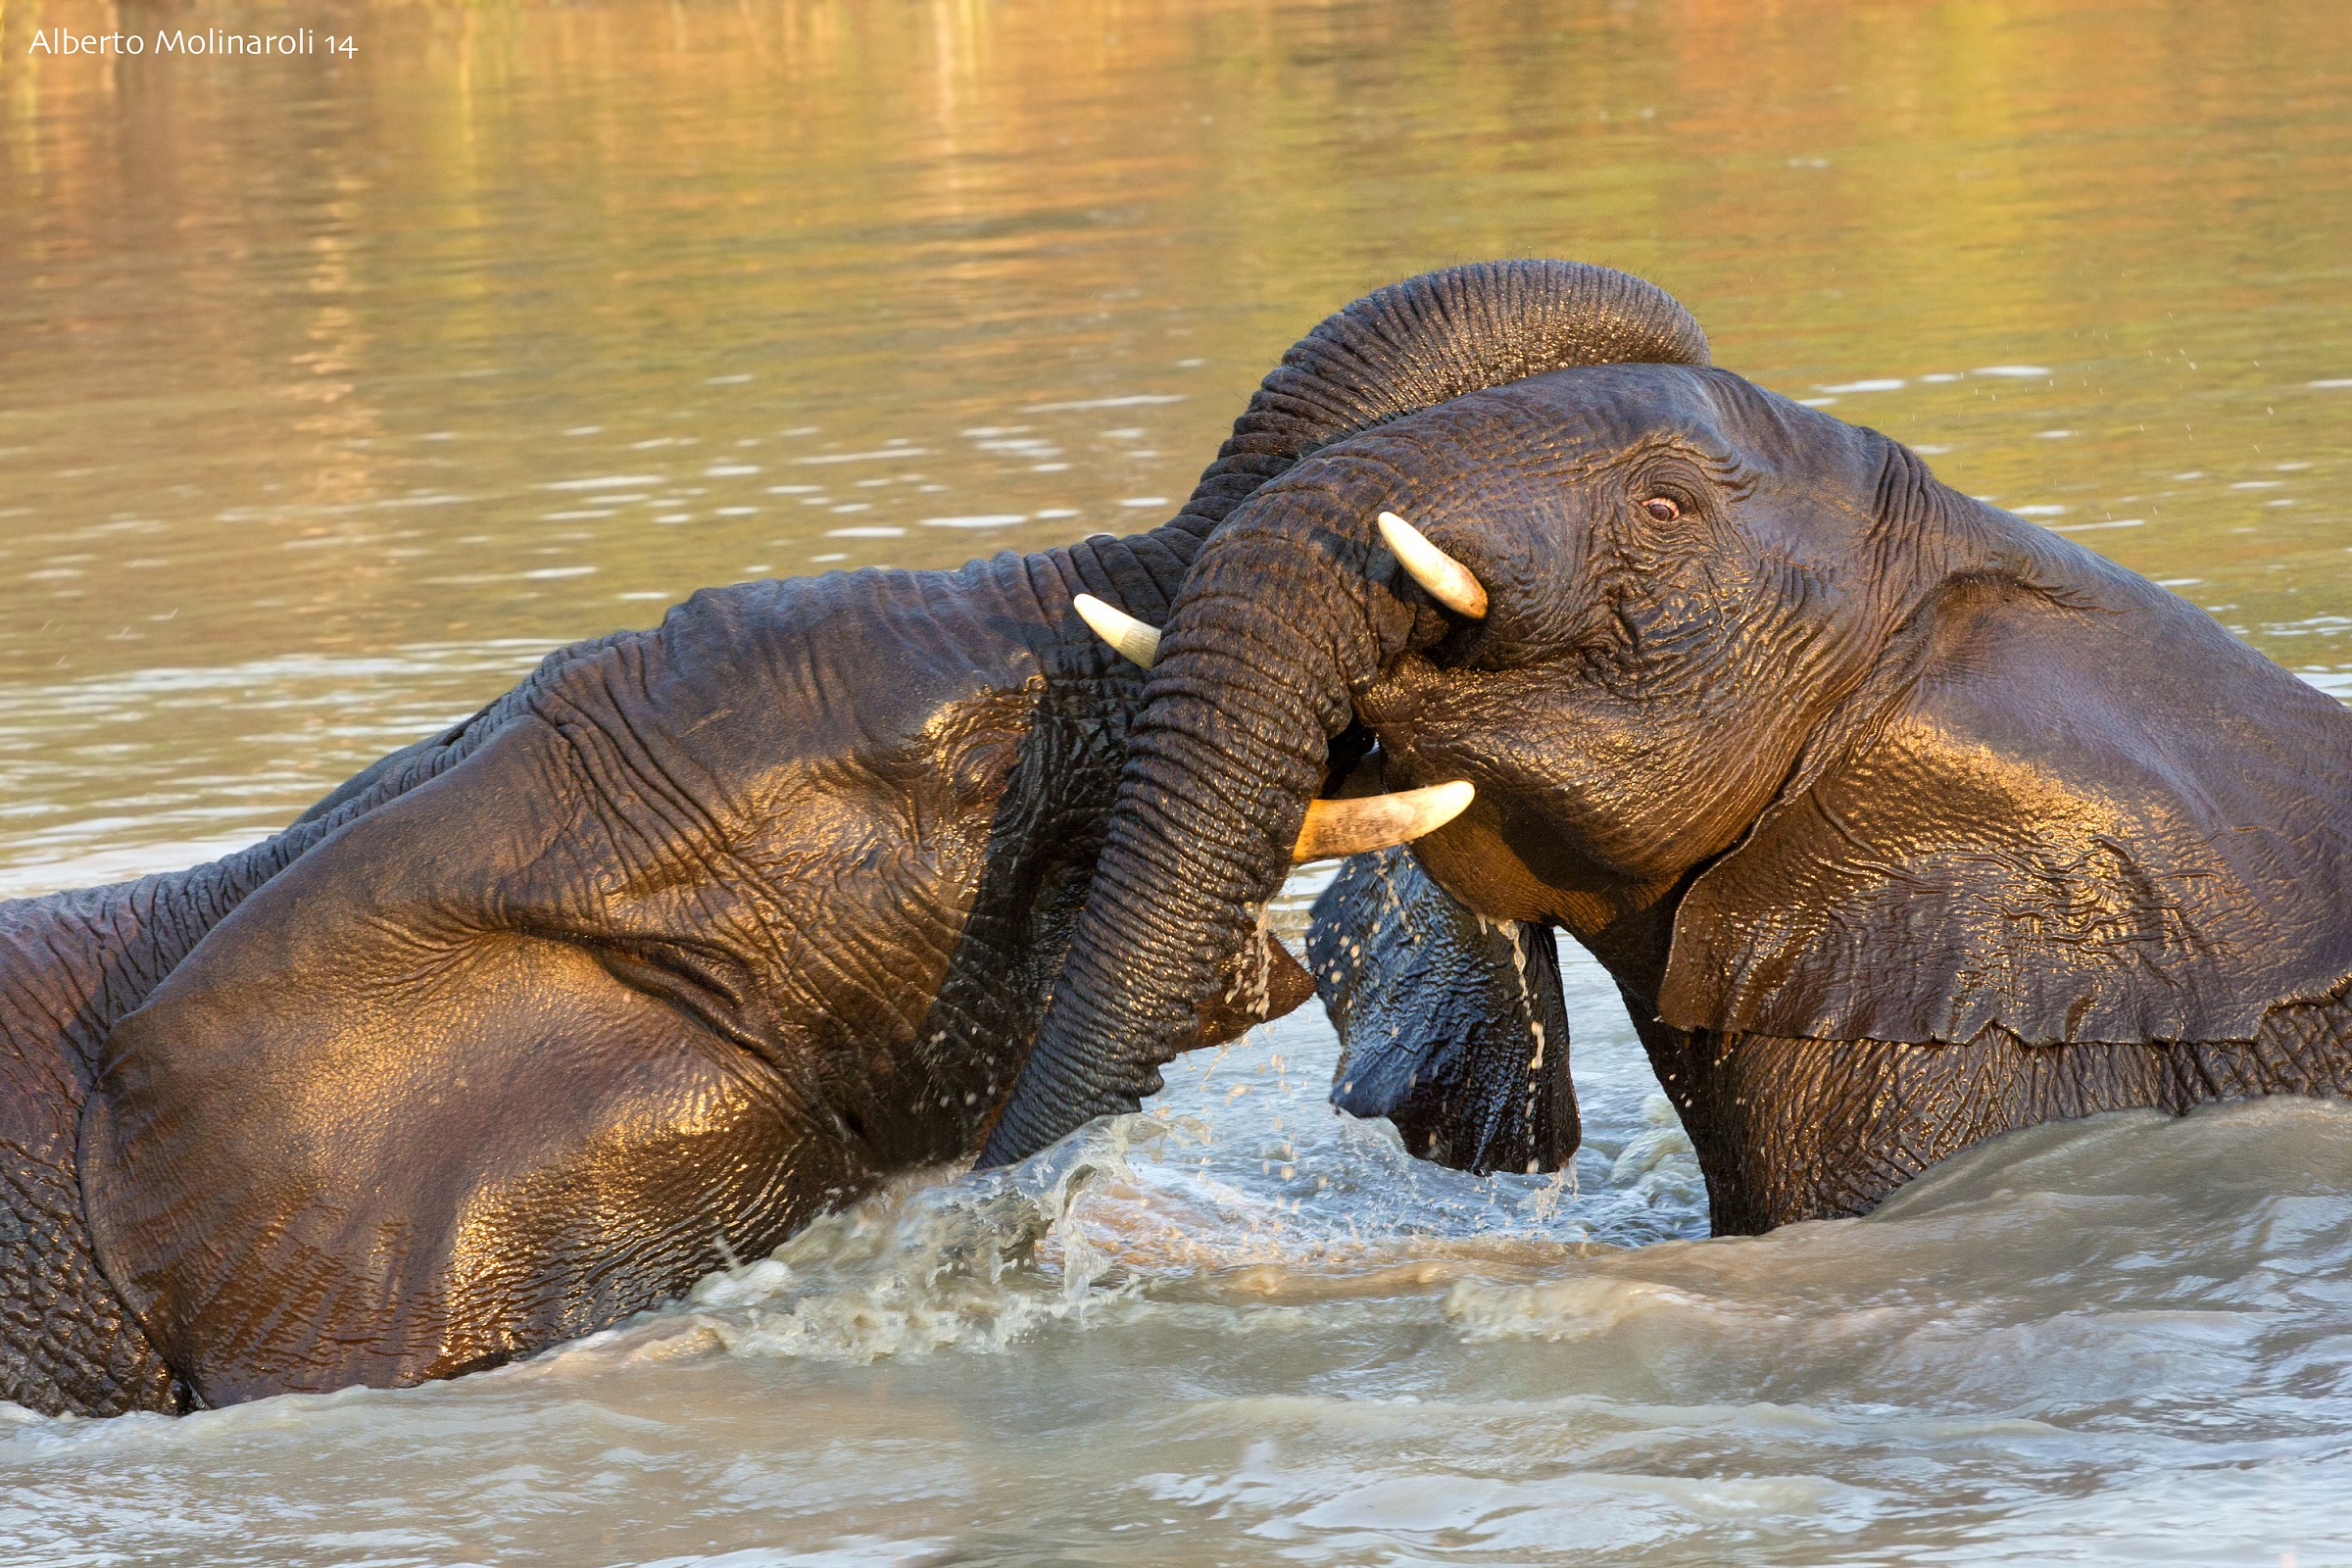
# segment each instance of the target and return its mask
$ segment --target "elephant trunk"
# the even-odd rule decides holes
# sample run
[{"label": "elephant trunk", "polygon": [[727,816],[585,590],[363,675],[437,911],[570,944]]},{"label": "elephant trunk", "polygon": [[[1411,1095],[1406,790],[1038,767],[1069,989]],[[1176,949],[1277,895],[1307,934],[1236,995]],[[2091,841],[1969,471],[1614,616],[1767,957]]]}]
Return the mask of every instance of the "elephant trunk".
[{"label": "elephant trunk", "polygon": [[[1145,692],[1148,722],[1133,730],[1117,803],[1073,945],[1017,1089],[991,1137],[984,1165],[1021,1157],[1097,1115],[1130,1109],[1160,1087],[1158,1069],[1197,1030],[1200,1007],[1252,982],[1246,965],[1261,909],[1284,880],[1307,807],[1326,774],[1328,740],[1350,722],[1349,690],[1381,663],[1381,651],[1410,631],[1412,611],[1388,594],[1370,594],[1359,571],[1274,570],[1217,547],[1196,564]],[[1290,520],[1251,517],[1247,534]]]},{"label": "elephant trunk", "polygon": [[1186,510],[1232,514],[1198,558],[1161,637],[1084,915],[1021,1077],[982,1154],[983,1165],[1022,1158],[1099,1114],[1135,1109],[1222,987],[1249,984],[1242,962],[1265,903],[1279,887],[1333,738],[1351,721],[1350,696],[1404,648],[1421,602],[1374,530],[1378,507],[1330,485],[1258,488],[1319,447],[1469,392],[1571,366],[1629,361],[1706,364],[1705,339],[1687,312],[1651,284],[1603,269],[1560,262],[1513,262],[1450,269],[1379,291],[1326,319],[1266,379]]}]

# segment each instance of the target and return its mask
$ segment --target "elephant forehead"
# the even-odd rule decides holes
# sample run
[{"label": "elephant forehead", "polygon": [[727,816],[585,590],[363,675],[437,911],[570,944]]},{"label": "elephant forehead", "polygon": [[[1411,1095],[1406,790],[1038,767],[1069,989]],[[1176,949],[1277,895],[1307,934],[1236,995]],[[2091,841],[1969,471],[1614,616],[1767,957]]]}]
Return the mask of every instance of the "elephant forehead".
[{"label": "elephant forehead", "polygon": [[1882,460],[1882,439],[1766,390],[1728,370],[1669,365],[1603,365],[1558,370],[1472,393],[1423,410],[1323,450],[1322,460],[1357,461],[1424,489],[1508,487],[1532,470],[1558,479],[1602,469],[1631,453],[1675,445],[1741,469],[1771,473],[1809,489],[1868,492]]},{"label": "elephant forehead", "polygon": [[1737,432],[1714,383],[1728,374],[1679,366],[1622,365],[1573,368],[1475,392],[1419,412],[1357,438],[1362,448],[1396,462],[1409,456],[1417,467],[1433,473],[1481,469],[1498,460],[1543,457],[1575,466],[1602,461],[1635,447],[1672,441],[1731,455],[1738,450]]}]

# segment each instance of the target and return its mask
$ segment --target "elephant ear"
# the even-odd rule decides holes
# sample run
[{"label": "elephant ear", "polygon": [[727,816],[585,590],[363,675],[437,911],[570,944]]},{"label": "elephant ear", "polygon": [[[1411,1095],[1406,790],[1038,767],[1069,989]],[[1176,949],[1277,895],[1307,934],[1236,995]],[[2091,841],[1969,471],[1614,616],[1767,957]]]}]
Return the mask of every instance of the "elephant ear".
[{"label": "elephant ear", "polygon": [[2069,598],[2017,580],[1988,576],[1952,582],[1915,622],[1899,660],[1821,736],[1780,801],[1739,846],[1696,878],[1681,903],[1657,1008],[1677,1028],[1806,1038],[1963,1043],[1996,1027],[2029,1044],[2250,1040],[2275,1005],[2328,995],[2352,971],[2352,714],[2239,644],[2196,609],[2134,578],[2120,591]]},{"label": "elephant ear", "polygon": [[537,720],[511,725],[460,765],[339,830],[239,905],[110,1036],[79,1128],[83,1200],[96,1256],[144,1333],[201,1403],[216,1406],[277,1393],[405,1384],[487,1366],[604,1326],[678,1292],[732,1254],[759,1255],[808,1214],[810,1188],[852,1189],[868,1177],[810,1109],[697,1021],[687,994],[623,944],[591,943],[535,891],[532,870],[585,840],[571,790],[553,786],[567,754],[556,732]]},{"label": "elephant ear", "polygon": [[1568,1064],[1568,1029],[1552,934],[1543,926],[1483,920],[1432,881],[1406,850],[1396,848],[1349,858],[1314,905],[1308,936],[1308,967],[1343,1043],[1331,1101],[1354,1116],[1391,1118],[1415,1156],[1471,1172],[1552,1170],[1569,1160],[1579,1144],[1580,1125]]}]

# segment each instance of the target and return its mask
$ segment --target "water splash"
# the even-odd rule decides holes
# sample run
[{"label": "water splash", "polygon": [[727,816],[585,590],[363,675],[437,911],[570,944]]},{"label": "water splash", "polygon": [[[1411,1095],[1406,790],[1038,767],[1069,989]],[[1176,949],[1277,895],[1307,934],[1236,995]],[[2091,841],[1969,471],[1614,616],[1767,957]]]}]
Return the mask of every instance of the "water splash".
[{"label": "water splash", "polygon": [[802,1357],[853,1363],[947,1349],[1001,1351],[1047,1324],[1083,1317],[1089,1307],[1132,1294],[1132,1286],[1097,1285],[1112,1267],[1080,1231],[1061,1235],[1052,1269],[1038,1268],[1037,1252],[1090,1184],[1132,1175],[1125,1157],[1131,1118],[1120,1118],[1015,1167],[961,1176],[945,1167],[909,1177],[844,1210],[821,1217],[767,1258],[710,1275],[691,1290],[678,1322],[664,1322],[645,1351],[661,1357],[708,1348],[742,1356]]}]

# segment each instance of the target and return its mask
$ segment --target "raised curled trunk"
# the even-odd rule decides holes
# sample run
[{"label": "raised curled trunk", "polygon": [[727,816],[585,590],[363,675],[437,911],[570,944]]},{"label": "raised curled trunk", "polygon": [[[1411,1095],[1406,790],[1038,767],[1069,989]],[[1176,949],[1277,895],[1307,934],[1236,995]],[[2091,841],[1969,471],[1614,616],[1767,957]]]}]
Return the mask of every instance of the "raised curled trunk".
[{"label": "raised curled trunk", "polygon": [[1705,339],[1689,314],[1656,287],[1609,270],[1563,262],[1507,262],[1445,270],[1382,289],[1324,320],[1267,377],[1185,511],[1230,519],[1203,549],[1173,610],[1130,743],[1119,798],[1075,941],[1020,1080],[981,1160],[989,1165],[1022,1157],[1100,1114],[1131,1109],[1159,1087],[1159,1070],[1231,979],[1265,903],[1281,885],[1306,806],[1325,772],[1328,741],[1351,721],[1350,694],[1403,648],[1417,606],[1374,532],[1375,508],[1327,488],[1289,489],[1242,503],[1314,451],[1390,420],[1476,390],[1569,367],[1615,362],[1706,364]]}]

